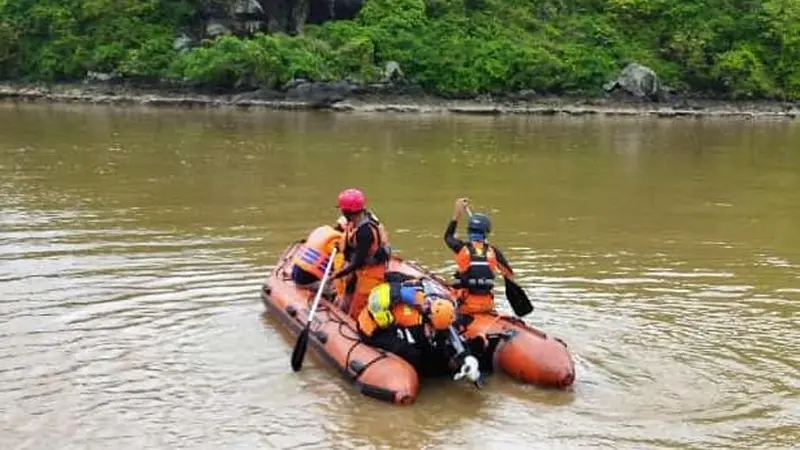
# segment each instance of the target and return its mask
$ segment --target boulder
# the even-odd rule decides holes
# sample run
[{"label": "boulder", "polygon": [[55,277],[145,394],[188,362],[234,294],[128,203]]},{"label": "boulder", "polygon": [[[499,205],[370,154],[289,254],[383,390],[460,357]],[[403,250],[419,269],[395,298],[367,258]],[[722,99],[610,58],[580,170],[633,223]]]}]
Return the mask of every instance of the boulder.
[{"label": "boulder", "polygon": [[98,82],[108,82],[118,78],[118,75],[111,73],[96,72],[92,71],[88,71],[84,80],[85,83]]},{"label": "boulder", "polygon": [[193,44],[193,41],[191,37],[184,33],[182,33],[174,39],[173,44],[173,49],[181,53],[188,52]]},{"label": "boulder", "polygon": [[266,29],[265,16],[264,8],[259,0],[236,0],[233,6],[232,11],[233,16],[236,20],[237,31],[243,35],[251,35],[255,33]]},{"label": "boulder", "polygon": [[622,70],[616,79],[604,85],[603,87],[605,91],[609,92],[620,89],[637,98],[658,101],[665,99],[666,91],[657,74],[650,68],[637,63],[630,63]]},{"label": "boulder", "polygon": [[205,35],[210,38],[215,38],[221,35],[228,34],[232,33],[231,29],[219,20],[211,20],[206,24],[205,31]]},{"label": "boulder", "polygon": [[399,63],[395,61],[390,61],[386,63],[384,72],[384,76],[382,82],[387,83],[394,83],[400,81],[404,78],[404,74],[400,67]]},{"label": "boulder", "polygon": [[237,15],[259,15],[264,13],[264,9],[260,1],[256,0],[237,0],[233,7],[233,13]]}]

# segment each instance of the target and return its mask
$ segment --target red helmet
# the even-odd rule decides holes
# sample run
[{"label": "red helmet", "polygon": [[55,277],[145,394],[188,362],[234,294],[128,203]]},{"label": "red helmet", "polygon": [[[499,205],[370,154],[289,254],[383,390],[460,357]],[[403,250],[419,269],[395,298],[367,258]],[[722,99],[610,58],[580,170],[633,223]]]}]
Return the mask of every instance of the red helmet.
[{"label": "red helmet", "polygon": [[347,189],[341,192],[338,197],[337,207],[344,213],[356,213],[362,211],[364,208],[366,203],[364,194],[359,189]]}]

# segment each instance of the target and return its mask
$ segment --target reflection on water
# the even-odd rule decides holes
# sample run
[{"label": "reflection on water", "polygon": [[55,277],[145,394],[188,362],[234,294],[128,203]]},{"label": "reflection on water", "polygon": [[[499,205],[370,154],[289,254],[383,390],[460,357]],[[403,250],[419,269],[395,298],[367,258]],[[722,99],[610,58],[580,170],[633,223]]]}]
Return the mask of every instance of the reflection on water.
[{"label": "reflection on water", "polygon": [[[800,128],[795,123],[688,120],[504,118],[126,109],[0,105],[0,338],[0,448],[365,448],[789,448],[800,440],[799,357],[800,242],[797,194],[800,190]],[[466,384],[428,381],[413,408],[396,408],[364,398],[315,357],[296,375],[288,367],[293,338],[264,313],[257,296],[260,282],[286,245],[320,223],[333,220],[335,193],[351,184],[363,187],[399,251],[448,276],[453,268],[441,238],[455,197],[469,195],[478,209],[491,212],[496,239],[537,306],[529,321],[566,341],[575,355],[579,379],[571,392],[542,391],[496,375],[481,392]]]}]

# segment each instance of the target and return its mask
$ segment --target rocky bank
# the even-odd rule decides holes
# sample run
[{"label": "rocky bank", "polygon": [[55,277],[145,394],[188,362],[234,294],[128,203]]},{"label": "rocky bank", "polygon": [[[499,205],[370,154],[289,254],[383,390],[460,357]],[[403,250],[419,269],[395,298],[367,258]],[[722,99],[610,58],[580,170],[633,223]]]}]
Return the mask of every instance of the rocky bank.
[{"label": "rocky bank", "polygon": [[625,67],[617,78],[603,85],[605,95],[597,97],[547,96],[531,91],[516,92],[498,96],[485,96],[469,99],[447,99],[428,95],[419,88],[402,83],[402,71],[394,63],[388,63],[384,80],[380,83],[361,85],[343,81],[331,82],[314,82],[295,80],[278,89],[259,89],[242,92],[223,92],[210,90],[201,86],[188,86],[120,80],[96,74],[81,83],[50,84],[0,83],[0,102],[42,102],[208,108],[214,107],[257,108],[285,110],[323,110],[347,112],[365,112],[494,115],[510,114],[527,115],[566,115],[571,116],[594,115],[619,116],[771,118],[797,119],[800,115],[800,104],[796,102],[768,101],[735,101],[697,98],[690,95],[672,92],[662,84],[655,73],[647,67],[635,64]]}]

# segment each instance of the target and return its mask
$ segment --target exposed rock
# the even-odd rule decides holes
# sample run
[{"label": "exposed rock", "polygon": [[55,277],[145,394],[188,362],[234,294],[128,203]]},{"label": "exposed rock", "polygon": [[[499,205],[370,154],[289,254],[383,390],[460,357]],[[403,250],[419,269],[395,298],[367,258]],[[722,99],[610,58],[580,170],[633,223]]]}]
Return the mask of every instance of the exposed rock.
[{"label": "exposed rock", "polygon": [[86,83],[97,82],[108,82],[118,77],[112,73],[107,73],[88,71],[86,75],[85,81]]},{"label": "exposed rock", "polygon": [[537,92],[531,89],[521,90],[516,92],[510,93],[507,97],[509,100],[519,102],[527,102],[535,100],[538,96]]},{"label": "exposed rock", "polygon": [[295,35],[300,33],[309,16],[310,8],[310,0],[293,0],[293,1],[286,2],[291,4],[291,8],[289,8],[289,13],[286,30],[290,34]]},{"label": "exposed rock", "polygon": [[616,79],[604,85],[603,88],[608,92],[620,89],[640,99],[646,98],[655,101],[665,100],[666,94],[666,90],[662,84],[657,74],[651,68],[635,63],[630,63],[624,68]]},{"label": "exposed rock", "polygon": [[326,107],[344,100],[351,95],[361,90],[360,86],[355,84],[343,81],[333,82],[309,82],[305,80],[293,80],[285,86],[287,100],[309,103],[318,107]]},{"label": "exposed rock", "polygon": [[173,43],[173,49],[177,51],[182,53],[187,51],[190,49],[193,42],[192,38],[185,34],[181,34],[180,36],[176,37]]},{"label": "exposed rock", "polygon": [[426,93],[422,87],[416,84],[406,83],[397,84],[378,82],[359,86],[357,93],[381,97],[387,96],[394,97],[425,97]]},{"label": "exposed rock", "polygon": [[261,4],[258,0],[238,0],[235,4],[233,10],[234,14],[239,15],[246,15],[254,14],[252,15],[262,14],[264,10]]},{"label": "exposed rock", "polygon": [[205,35],[210,38],[215,38],[218,36],[226,34],[231,34],[232,32],[230,28],[218,20],[211,20],[206,24],[205,31]]},{"label": "exposed rock", "polygon": [[336,0],[309,0],[310,2],[309,15],[307,19],[307,23],[314,24],[319,24],[336,19]]},{"label": "exposed rock", "polygon": [[267,25],[266,30],[271,33],[275,33],[281,31],[286,31],[287,22],[286,1],[282,0],[266,0],[264,6],[264,18]]},{"label": "exposed rock", "polygon": [[261,101],[272,101],[281,100],[285,97],[283,93],[271,88],[262,88],[257,90],[234,96],[232,100],[235,103],[239,103],[243,101],[252,101],[256,100]]},{"label": "exposed rock", "polygon": [[[261,0],[260,4],[263,6],[263,13],[261,17],[267,24],[267,30],[271,33],[283,32],[294,35],[300,33],[304,24],[307,22],[310,14],[312,0]],[[323,5],[326,9],[328,5]]]},{"label": "exposed rock", "polygon": [[215,7],[210,9],[209,14],[211,19],[227,23],[232,32],[240,36],[244,36],[251,35],[257,32],[266,30],[267,26],[266,21],[266,13],[264,8],[259,0],[215,0]]},{"label": "exposed rock", "polygon": [[[47,86],[23,83],[0,83],[0,102],[50,102],[192,107],[208,108],[230,106],[267,108],[281,110],[293,110],[325,107],[342,111],[410,113],[505,114],[545,115],[561,115],[580,116],[588,114],[616,116],[693,117],[721,117],[754,119],[761,118],[773,120],[778,118],[794,120],[800,119],[799,104],[779,102],[738,102],[704,99],[693,100],[688,104],[671,101],[658,105],[613,101],[607,98],[598,106],[587,106],[587,99],[571,100],[564,98],[539,96],[535,102],[515,105],[493,104],[479,104],[473,101],[457,102],[426,96],[364,95],[360,86],[347,83],[311,83],[302,79],[287,85],[294,100],[284,98],[284,93],[266,89],[233,96],[228,92],[216,94],[203,94],[191,88],[181,89],[158,87],[143,89],[115,83],[83,84],[52,84]],[[408,89],[408,85],[382,85],[387,88]],[[351,95],[344,103],[336,100]]]},{"label": "exposed rock", "polygon": [[404,78],[404,74],[401,69],[399,64],[395,61],[388,61],[385,67],[383,82],[386,83],[394,83],[400,81]]},{"label": "exposed rock", "polygon": [[242,36],[249,35],[261,31],[273,33],[283,32],[294,35],[300,33],[305,23],[319,24],[331,20],[353,19],[360,10],[365,0],[211,0],[204,3],[202,14],[207,23],[203,34],[205,38],[214,38],[223,34],[235,33]]},{"label": "exposed rock", "polygon": [[249,35],[255,34],[256,32],[263,31],[265,27],[265,22],[256,20],[254,21],[246,21],[241,24],[241,28],[243,33]]},{"label": "exposed rock", "polygon": [[301,85],[310,83],[309,81],[303,78],[298,78],[290,80],[281,87],[281,90],[287,92]]},{"label": "exposed rock", "polygon": [[358,13],[366,0],[309,0],[310,4],[309,15],[307,19],[307,23],[318,24],[331,20],[346,20],[353,19]]}]

